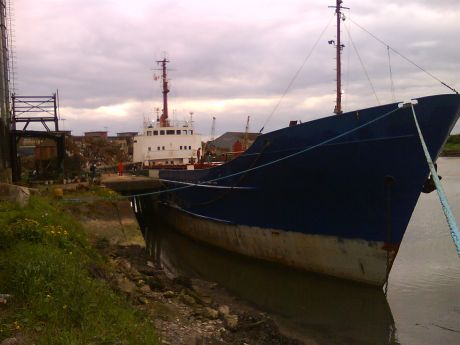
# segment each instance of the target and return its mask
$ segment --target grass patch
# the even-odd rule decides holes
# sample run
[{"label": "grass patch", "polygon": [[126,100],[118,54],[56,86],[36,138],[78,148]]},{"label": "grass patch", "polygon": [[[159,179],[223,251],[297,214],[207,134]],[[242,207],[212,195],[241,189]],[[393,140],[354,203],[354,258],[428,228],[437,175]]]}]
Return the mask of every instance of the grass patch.
[{"label": "grass patch", "polygon": [[119,199],[120,195],[112,190],[108,188],[99,186],[92,184],[94,185],[89,185],[87,189],[85,190],[80,190],[78,191],[78,195],[84,199],[86,198],[90,200],[99,198],[111,201],[115,201]]},{"label": "grass patch", "polygon": [[105,264],[100,256],[90,247],[81,227],[72,217],[56,207],[49,205],[47,199],[32,197],[29,206],[22,209],[11,203],[0,203],[0,292],[14,295],[7,306],[1,307],[0,320],[0,341],[21,332],[27,339],[36,344],[158,344],[152,323],[145,314],[132,307],[124,296],[119,295],[112,290],[107,282],[93,278],[89,273],[87,268],[96,265],[103,268]]},{"label": "grass patch", "polygon": [[446,153],[460,152],[460,134],[455,134],[457,135],[450,135],[445,145],[443,152]]}]

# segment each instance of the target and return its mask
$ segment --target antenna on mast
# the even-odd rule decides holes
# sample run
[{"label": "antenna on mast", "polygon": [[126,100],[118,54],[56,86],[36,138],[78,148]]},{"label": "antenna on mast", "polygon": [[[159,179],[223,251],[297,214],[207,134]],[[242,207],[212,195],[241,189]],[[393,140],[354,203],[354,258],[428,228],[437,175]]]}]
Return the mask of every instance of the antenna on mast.
[{"label": "antenna on mast", "polygon": [[156,117],[156,122],[160,122],[160,117],[159,112],[160,114],[160,109],[159,107],[155,107]]},{"label": "antenna on mast", "polygon": [[342,96],[341,75],[341,51],[345,47],[341,42],[341,20],[345,20],[345,17],[340,9],[348,9],[350,8],[340,6],[344,2],[341,0],[336,0],[336,6],[329,6],[329,8],[335,8],[337,24],[336,42],[333,40],[328,41],[329,44],[335,44],[336,52],[336,78],[337,82],[336,87],[336,103],[334,111],[335,114],[343,114],[342,107],[342,99],[341,101]]},{"label": "antenna on mast", "polygon": [[163,104],[163,112],[160,118],[160,127],[164,127],[169,125],[168,116],[168,108],[167,95],[170,91],[168,85],[167,73],[167,69],[166,65],[170,61],[165,58],[162,60],[155,61],[161,66],[162,75],[161,76],[162,82]]},{"label": "antenna on mast", "polygon": [[190,117],[189,124],[190,128],[193,128],[193,118],[194,112],[189,112]]}]

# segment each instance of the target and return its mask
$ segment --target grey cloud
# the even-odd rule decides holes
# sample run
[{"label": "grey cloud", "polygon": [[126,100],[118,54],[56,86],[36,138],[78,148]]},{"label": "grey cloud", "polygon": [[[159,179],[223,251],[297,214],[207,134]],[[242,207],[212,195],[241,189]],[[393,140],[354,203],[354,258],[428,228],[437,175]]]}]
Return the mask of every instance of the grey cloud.
[{"label": "grey cloud", "polygon": [[[36,2],[19,0],[17,7],[17,25],[18,85],[22,94],[50,93],[59,87],[62,105],[77,108],[93,108],[121,103],[132,100],[146,105],[146,112],[151,111],[152,104],[160,100],[159,84],[152,80],[155,59],[162,58],[162,51],[166,50],[171,61],[171,101],[187,99],[211,99],[279,97],[302,62],[332,13],[323,0],[306,4],[300,1],[286,2],[283,6],[292,6],[296,11],[275,13],[269,11],[277,2],[257,2],[262,7],[257,9],[248,3],[244,13],[238,13],[239,2],[201,5],[188,1],[140,3],[143,7],[133,13],[122,9],[135,8],[136,2],[125,8],[117,1],[62,0],[55,8],[45,1],[38,6]],[[379,7],[367,2],[349,0],[343,5],[352,7],[352,18],[413,60],[448,82],[455,83],[453,71],[459,71],[458,55],[452,47],[459,33],[457,27],[446,21],[433,27],[416,11],[411,18],[383,17],[382,13],[391,5],[407,9],[414,4],[433,7],[433,11],[444,11],[454,1],[390,1]],[[334,29],[332,24],[291,89],[291,97],[280,110],[278,125],[284,124],[288,116],[309,117],[329,114],[330,104],[325,105],[324,109],[310,109],[307,115],[295,105],[311,95],[320,96],[334,93],[334,51],[326,42],[333,37]],[[388,62],[385,48],[350,23],[353,38],[368,71],[383,99],[387,100],[389,87]],[[346,91],[353,95],[366,91],[366,103],[374,100],[351,44],[347,43],[344,53],[344,78],[350,86]],[[404,97],[411,82],[419,85],[423,75],[392,53],[393,72],[398,92]],[[444,92],[434,81],[426,79],[416,91],[425,92],[432,90]],[[255,114],[254,123],[268,114],[271,109],[254,109],[249,105],[247,110]],[[236,109],[226,120],[229,126],[238,126],[230,118],[237,116]],[[230,12],[229,16],[217,8],[221,5]],[[449,11],[459,11],[453,5]],[[351,58],[348,68],[347,55]]]}]

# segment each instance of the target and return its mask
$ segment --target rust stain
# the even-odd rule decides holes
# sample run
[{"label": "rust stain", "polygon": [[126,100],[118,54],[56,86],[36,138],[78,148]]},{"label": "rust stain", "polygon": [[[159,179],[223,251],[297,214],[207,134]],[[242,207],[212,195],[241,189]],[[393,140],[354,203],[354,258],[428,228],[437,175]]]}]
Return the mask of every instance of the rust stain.
[{"label": "rust stain", "polygon": [[380,248],[386,251],[388,251],[392,252],[397,253],[399,249],[399,244],[390,243],[386,243],[386,241],[383,246]]}]

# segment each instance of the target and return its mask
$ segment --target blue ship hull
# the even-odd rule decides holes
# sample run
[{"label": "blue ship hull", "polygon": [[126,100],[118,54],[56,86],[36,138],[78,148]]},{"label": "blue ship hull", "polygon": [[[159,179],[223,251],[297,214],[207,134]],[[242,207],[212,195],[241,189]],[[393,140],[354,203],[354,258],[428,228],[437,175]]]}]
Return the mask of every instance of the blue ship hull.
[{"label": "blue ship hull", "polygon": [[[159,176],[168,188],[177,188],[172,192],[161,194],[160,201],[171,207],[170,221],[176,224],[180,230],[195,238],[242,254],[279,262],[299,268],[380,286],[385,282],[411,216],[429,172],[410,108],[400,108],[396,103],[319,119],[261,135],[245,153],[224,165],[202,170],[160,170]],[[420,98],[414,108],[432,158],[436,159],[460,114],[460,95],[440,95]],[[151,200],[146,196],[140,201],[145,209]]]}]

